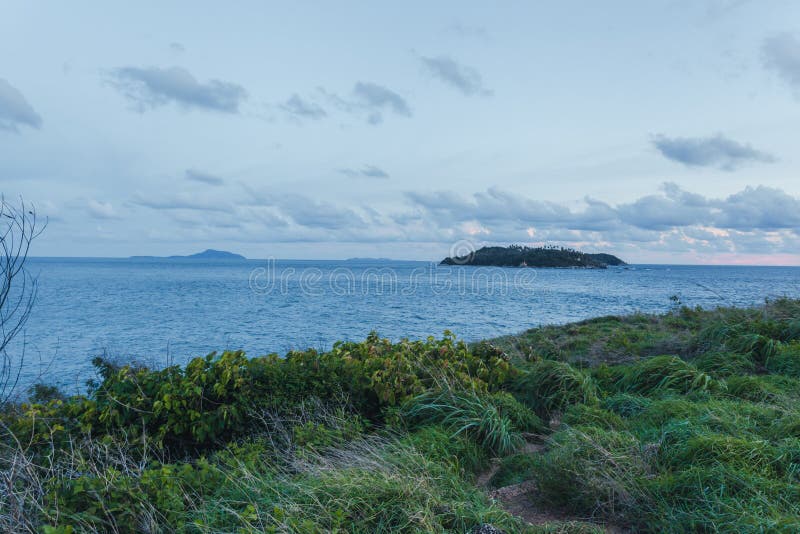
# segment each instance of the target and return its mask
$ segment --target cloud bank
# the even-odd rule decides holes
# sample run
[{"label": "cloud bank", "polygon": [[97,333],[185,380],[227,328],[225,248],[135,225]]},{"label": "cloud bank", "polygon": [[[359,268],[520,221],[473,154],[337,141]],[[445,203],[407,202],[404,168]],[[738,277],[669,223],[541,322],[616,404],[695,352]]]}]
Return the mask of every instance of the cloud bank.
[{"label": "cloud bank", "polygon": [[244,189],[245,197],[225,202],[178,195],[149,200],[139,199],[136,204],[157,210],[194,233],[192,237],[197,240],[198,225],[215,237],[264,242],[431,243],[449,244],[462,239],[485,243],[552,243],[589,250],[609,250],[632,258],[674,254],[702,256],[756,254],[783,254],[800,259],[800,199],[781,190],[762,186],[746,188],[728,196],[717,198],[691,193],[672,183],[665,183],[658,192],[627,202],[614,204],[594,198],[585,198],[580,207],[574,208],[546,200],[527,197],[497,188],[466,195],[450,191],[406,192],[402,204],[381,205],[353,204],[344,205],[303,195]]}]

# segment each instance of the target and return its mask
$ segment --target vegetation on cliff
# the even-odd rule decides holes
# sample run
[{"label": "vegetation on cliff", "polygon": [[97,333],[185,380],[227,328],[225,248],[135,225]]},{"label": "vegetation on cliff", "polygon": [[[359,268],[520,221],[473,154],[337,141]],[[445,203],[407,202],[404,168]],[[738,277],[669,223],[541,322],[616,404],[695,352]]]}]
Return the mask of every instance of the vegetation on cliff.
[{"label": "vegetation on cliff", "polygon": [[612,255],[603,253],[591,254],[567,248],[550,246],[532,248],[518,245],[512,245],[508,247],[483,247],[467,255],[445,258],[440,264],[447,265],[463,265],[509,267],[579,268],[605,268],[609,266],[626,265],[623,261]]},{"label": "vegetation on cliff", "polygon": [[666,314],[604,317],[469,345],[447,333],[442,339],[390,342],[373,334],[361,343],[340,343],[324,353],[312,350],[250,358],[237,351],[197,358],[185,366],[155,370],[97,360],[98,376],[85,395],[68,397],[46,386],[36,387],[27,403],[6,405],[0,416],[2,435],[0,454],[0,530],[20,532],[491,532],[486,524],[505,532],[599,532],[606,528],[644,532],[797,532],[800,522],[800,301],[779,299],[754,309],[676,309]]}]

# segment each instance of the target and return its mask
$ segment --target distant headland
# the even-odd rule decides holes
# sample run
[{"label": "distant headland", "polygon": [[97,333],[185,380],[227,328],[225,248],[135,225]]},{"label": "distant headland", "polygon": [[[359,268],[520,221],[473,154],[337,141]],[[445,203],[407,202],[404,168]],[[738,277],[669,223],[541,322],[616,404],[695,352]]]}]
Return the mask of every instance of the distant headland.
[{"label": "distant headland", "polygon": [[130,259],[178,259],[201,260],[246,260],[247,258],[241,255],[225,251],[211,249],[207,249],[204,251],[189,255],[176,255],[164,257],[156,256],[131,256]]},{"label": "distant headland", "polygon": [[603,269],[609,266],[616,266],[627,265],[624,261],[614,255],[603,253],[590,254],[567,248],[550,246],[533,248],[519,245],[512,245],[508,247],[483,247],[470,254],[456,257],[448,257],[441,261],[441,265],[461,265],[511,267],[570,268],[588,268]]}]

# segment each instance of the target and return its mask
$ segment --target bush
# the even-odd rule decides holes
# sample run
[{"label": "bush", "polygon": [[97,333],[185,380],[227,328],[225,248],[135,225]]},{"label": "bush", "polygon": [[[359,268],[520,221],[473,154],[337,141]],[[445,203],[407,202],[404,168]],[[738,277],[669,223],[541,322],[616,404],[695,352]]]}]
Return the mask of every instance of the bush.
[{"label": "bush", "polygon": [[687,466],[678,471],[663,473],[645,482],[648,491],[658,506],[646,519],[649,531],[680,532],[743,532],[748,533],[771,532],[797,532],[800,527],[800,508],[797,504],[797,490],[790,485],[757,475],[748,470],[738,469],[722,464],[709,466]]},{"label": "bush", "polygon": [[651,405],[653,401],[647,397],[625,393],[619,393],[608,397],[603,400],[603,407],[623,417],[632,417],[640,414]]},{"label": "bush", "polygon": [[[786,375],[791,377],[800,378],[800,341],[795,341],[781,346],[774,355],[767,359],[765,366],[770,372],[780,374]],[[797,323],[800,324],[800,319]]]},{"label": "bush", "polygon": [[536,411],[540,416],[549,416],[564,409],[572,404],[583,403],[596,404],[598,401],[596,384],[588,375],[564,362],[549,360],[543,360],[527,365],[516,379],[511,382],[510,389],[519,400]]},{"label": "bush", "polygon": [[549,441],[550,446],[547,452],[539,456],[534,468],[536,480],[543,496],[547,501],[587,517],[599,515],[608,519],[640,514],[647,506],[640,482],[648,474],[648,468],[638,440],[629,432],[604,430],[594,427],[569,427],[553,435]]},{"label": "bush", "polygon": [[[509,416],[503,410],[503,405],[509,401],[504,396],[501,403],[495,405],[493,396],[478,394],[474,392],[459,392],[447,389],[446,390],[426,392],[408,401],[402,411],[404,417],[411,422],[423,425],[438,424],[448,429],[455,436],[463,435],[473,439],[491,454],[505,455],[514,452],[524,443],[520,428],[516,427]],[[518,412],[525,407],[518,407],[513,411]]]},{"label": "bush", "polygon": [[764,377],[756,376],[736,376],[730,377],[727,381],[727,393],[732,396],[753,402],[759,402],[774,401],[781,397],[783,391],[774,385],[769,383]]},{"label": "bush", "polygon": [[660,356],[643,360],[626,368],[622,377],[617,384],[622,391],[644,394],[650,394],[661,391],[670,391],[682,393],[714,391],[722,388],[721,384],[707,374],[699,370],[692,365],[674,356]]},{"label": "bush", "polygon": [[402,443],[410,445],[427,459],[433,462],[452,466],[455,471],[463,475],[469,475],[477,473],[489,465],[489,458],[485,450],[472,440],[462,435],[453,435],[452,431],[441,426],[433,425],[420,428],[412,432],[402,439]]},{"label": "bush", "polygon": [[755,363],[746,355],[729,352],[708,352],[693,360],[693,364],[698,369],[715,377],[720,378],[751,373],[755,371]]},{"label": "bush", "polygon": [[562,423],[573,426],[581,425],[590,426],[611,430],[623,430],[626,426],[625,421],[617,414],[607,410],[597,407],[578,404],[571,406],[565,411],[562,419]]},{"label": "bush", "polygon": [[534,467],[537,462],[536,456],[529,454],[515,454],[502,459],[496,472],[489,482],[489,486],[495,488],[499,488],[523,482],[532,478],[534,474]]},{"label": "bush", "polygon": [[707,433],[700,429],[694,429],[695,435],[668,438],[659,451],[659,458],[669,467],[675,469],[681,469],[687,466],[711,466],[719,464],[724,464],[739,469],[752,469],[766,472],[770,469],[776,457],[775,451],[768,441],[750,438],[746,439],[723,434]]}]

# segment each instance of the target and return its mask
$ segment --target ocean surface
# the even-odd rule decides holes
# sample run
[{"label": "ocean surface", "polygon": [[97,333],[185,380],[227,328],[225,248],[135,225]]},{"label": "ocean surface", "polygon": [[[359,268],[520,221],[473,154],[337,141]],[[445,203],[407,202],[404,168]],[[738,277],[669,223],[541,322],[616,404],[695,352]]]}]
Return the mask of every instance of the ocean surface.
[{"label": "ocean surface", "polygon": [[39,279],[38,299],[24,333],[10,349],[12,357],[25,356],[20,383],[24,385],[39,380],[73,391],[82,391],[86,380],[94,376],[90,360],[98,355],[159,366],[184,362],[215,350],[243,349],[252,356],[305,348],[327,349],[337,340],[361,340],[373,329],[391,339],[440,336],[445,329],[468,341],[515,333],[538,325],[569,322],[600,315],[664,311],[673,306],[672,295],[689,306],[751,305],[776,296],[800,297],[800,268],[637,265],[604,270],[447,267],[425,262],[381,261],[212,261],[169,259],[89,259],[29,258],[28,270]]}]

